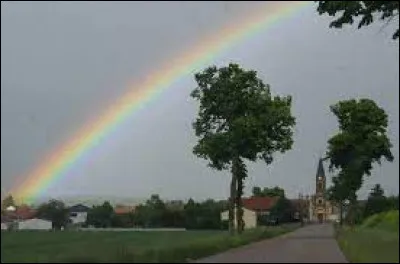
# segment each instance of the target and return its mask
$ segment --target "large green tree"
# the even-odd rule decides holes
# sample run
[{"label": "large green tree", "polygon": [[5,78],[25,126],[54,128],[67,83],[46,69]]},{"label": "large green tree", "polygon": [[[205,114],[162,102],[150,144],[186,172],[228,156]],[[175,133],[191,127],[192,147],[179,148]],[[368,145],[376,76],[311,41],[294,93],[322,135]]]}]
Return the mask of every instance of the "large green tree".
[{"label": "large green tree", "polygon": [[214,66],[209,67],[201,72],[195,74],[195,79],[198,85],[190,95],[200,102],[199,114],[193,125],[196,135],[200,138],[193,150],[194,154],[209,161],[209,166],[217,170],[230,169],[231,173],[229,217],[229,228],[232,234],[234,231],[233,224],[235,204],[237,205],[237,224],[239,233],[243,228],[241,197],[243,190],[243,182],[247,174],[246,166],[243,160],[255,161],[262,158],[269,165],[273,160],[273,153],[277,151],[284,152],[290,149],[293,143],[292,136],[295,119],[291,114],[291,97],[272,96],[269,85],[264,84],[262,80],[258,78],[256,71],[242,69],[236,64],[231,63],[226,67],[218,68]]},{"label": "large green tree", "polygon": [[330,170],[338,169],[339,173],[337,181],[338,186],[336,190],[340,190],[340,199],[345,199],[349,200],[351,205],[355,205],[356,199],[356,192],[361,188],[364,175],[370,176],[372,167],[374,163],[381,164],[382,157],[389,161],[393,161],[393,156],[390,149],[392,145],[387,135],[388,117],[384,110],[377,105],[373,100],[367,99],[352,100],[339,101],[337,104],[331,106],[331,110],[337,118],[339,123],[339,132],[328,140],[328,146],[327,157],[330,161]]},{"label": "large green tree", "polygon": [[[372,24],[374,20],[379,19],[385,21],[387,23],[391,22],[394,18],[399,16],[399,1],[316,1],[318,4],[317,10],[320,15],[327,13],[330,16],[334,16],[337,14],[341,15],[330,23],[330,27],[341,28],[346,24],[353,24],[355,19],[359,17],[358,28]],[[399,29],[397,28],[392,37],[394,39],[399,39]],[[398,27],[398,21],[396,23]]]}]

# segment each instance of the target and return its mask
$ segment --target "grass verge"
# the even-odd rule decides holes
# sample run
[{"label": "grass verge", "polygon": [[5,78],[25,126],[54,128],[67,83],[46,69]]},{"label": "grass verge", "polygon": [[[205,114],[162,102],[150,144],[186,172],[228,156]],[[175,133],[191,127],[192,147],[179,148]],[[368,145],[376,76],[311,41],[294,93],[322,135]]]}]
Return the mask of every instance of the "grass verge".
[{"label": "grass verge", "polygon": [[348,260],[352,263],[399,263],[399,239],[398,216],[398,211],[392,211],[372,216],[364,221],[362,225],[353,228],[347,227],[342,227],[337,229],[337,237],[339,245]]}]

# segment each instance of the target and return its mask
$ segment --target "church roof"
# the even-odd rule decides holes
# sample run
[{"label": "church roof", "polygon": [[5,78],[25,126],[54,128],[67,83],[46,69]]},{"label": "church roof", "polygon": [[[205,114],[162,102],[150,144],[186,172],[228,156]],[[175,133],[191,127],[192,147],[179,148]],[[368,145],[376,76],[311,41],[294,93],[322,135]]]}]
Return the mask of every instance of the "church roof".
[{"label": "church roof", "polygon": [[323,166],[323,162],[321,161],[323,161],[320,157],[317,171],[316,178],[320,176],[325,177],[325,174]]}]

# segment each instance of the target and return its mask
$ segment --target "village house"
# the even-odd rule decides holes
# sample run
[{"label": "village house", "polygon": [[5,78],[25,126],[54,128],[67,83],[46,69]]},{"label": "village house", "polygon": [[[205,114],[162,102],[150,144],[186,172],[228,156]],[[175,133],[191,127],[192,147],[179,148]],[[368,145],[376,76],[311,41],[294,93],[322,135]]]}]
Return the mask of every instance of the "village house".
[{"label": "village house", "polygon": [[118,205],[116,205],[114,209],[114,213],[117,215],[121,215],[134,213],[136,207],[134,206]]},{"label": "village house", "polygon": [[[254,228],[258,226],[258,219],[260,216],[269,215],[271,210],[276,203],[280,197],[253,197],[249,198],[242,198],[243,210],[243,215],[244,227],[245,229]],[[227,210],[221,213],[221,220],[226,222],[229,218],[229,211]],[[235,214],[234,222],[236,227],[237,222],[236,221],[236,209]]]},{"label": "village house", "polygon": [[90,208],[82,204],[78,204],[73,206],[72,206],[68,209],[69,211],[69,218],[70,218],[73,225],[81,225],[85,223],[86,223],[87,217],[88,211],[89,213]]}]

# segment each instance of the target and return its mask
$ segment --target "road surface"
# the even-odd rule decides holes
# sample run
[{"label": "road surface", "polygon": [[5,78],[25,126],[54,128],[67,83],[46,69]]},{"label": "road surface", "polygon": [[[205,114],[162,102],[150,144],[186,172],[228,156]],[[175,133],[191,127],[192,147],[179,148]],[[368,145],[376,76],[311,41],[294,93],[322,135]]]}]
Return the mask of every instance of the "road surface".
[{"label": "road surface", "polygon": [[195,261],[195,263],[284,263],[348,263],[340,250],[334,237],[334,230],[332,224],[314,224],[299,229],[295,231],[276,238],[269,239],[254,243],[202,259]]}]

